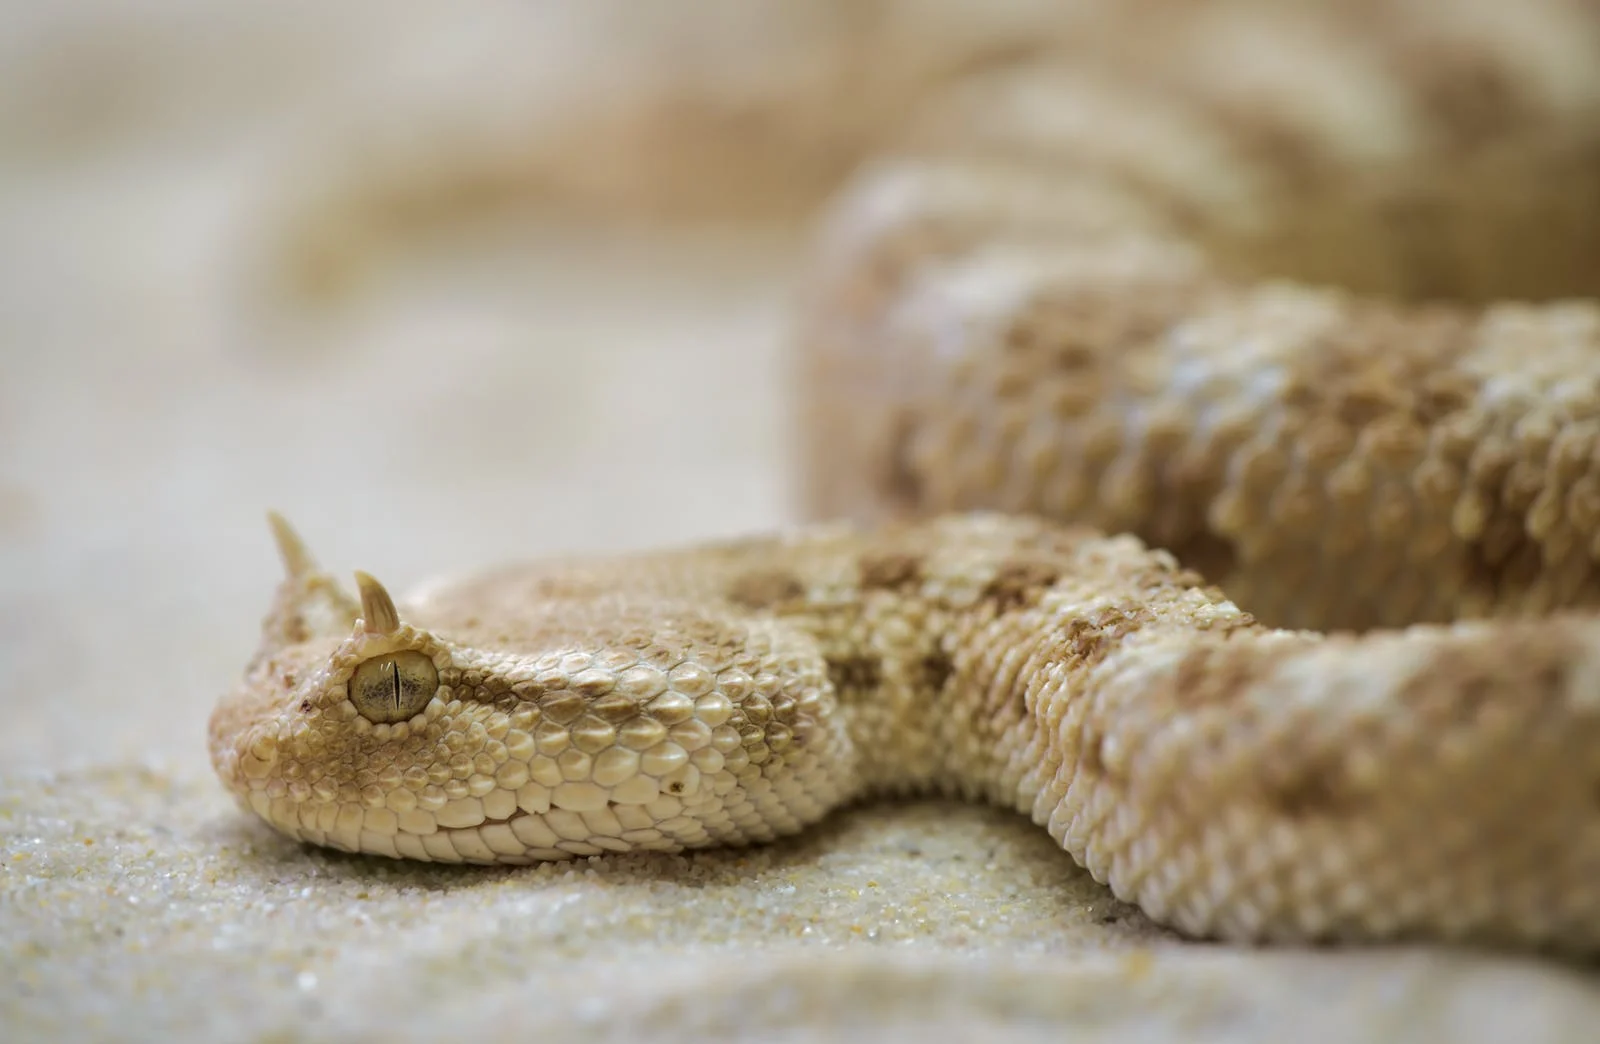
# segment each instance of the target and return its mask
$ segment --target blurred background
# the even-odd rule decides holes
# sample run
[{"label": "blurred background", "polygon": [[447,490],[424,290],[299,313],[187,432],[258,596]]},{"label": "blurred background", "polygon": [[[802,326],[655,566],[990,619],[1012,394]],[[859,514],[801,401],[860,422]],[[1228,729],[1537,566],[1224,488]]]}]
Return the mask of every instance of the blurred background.
[{"label": "blurred background", "polygon": [[19,768],[148,757],[201,765],[205,714],[248,656],[278,568],[262,517],[269,506],[287,513],[330,568],[372,570],[400,590],[430,574],[520,556],[699,539],[773,525],[788,517],[781,360],[786,314],[809,209],[932,80],[1033,47],[1040,22],[1071,24],[1063,9],[1047,3],[695,0],[660,6],[604,0],[540,0],[471,10],[405,3],[219,5],[189,0],[118,1],[0,8],[0,687],[0,758]]}]

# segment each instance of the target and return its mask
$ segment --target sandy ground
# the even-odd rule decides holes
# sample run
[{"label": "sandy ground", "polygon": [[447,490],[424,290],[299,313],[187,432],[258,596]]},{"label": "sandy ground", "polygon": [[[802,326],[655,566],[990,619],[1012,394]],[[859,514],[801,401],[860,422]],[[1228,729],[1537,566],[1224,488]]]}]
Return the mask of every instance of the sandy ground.
[{"label": "sandy ground", "polygon": [[1040,830],[1009,814],[942,803],[887,805],[845,812],[804,837],[756,850],[507,870],[405,865],[297,846],[236,811],[209,772],[202,738],[208,708],[247,658],[277,570],[261,513],[284,510],[328,565],[370,570],[398,589],[432,574],[536,553],[637,546],[751,531],[789,518],[784,466],[782,341],[798,239],[789,231],[610,227],[565,216],[497,219],[424,244],[371,271],[358,292],[330,311],[266,320],[240,267],[238,151],[208,144],[204,164],[188,149],[118,146],[114,160],[51,157],[0,182],[0,813],[0,1035],[9,1040],[223,1040],[828,1039],[843,1032],[880,1039],[1421,1040],[1591,1040],[1600,997],[1594,970],[1533,958],[1445,950],[1259,951],[1182,943],[1096,887]]}]

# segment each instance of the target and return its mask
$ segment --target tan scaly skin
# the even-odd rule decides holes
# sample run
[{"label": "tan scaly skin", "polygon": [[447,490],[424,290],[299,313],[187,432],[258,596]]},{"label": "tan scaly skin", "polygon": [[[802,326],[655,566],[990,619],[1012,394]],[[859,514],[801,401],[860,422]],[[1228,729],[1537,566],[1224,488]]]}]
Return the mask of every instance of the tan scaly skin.
[{"label": "tan scaly skin", "polygon": [[[1237,940],[1436,939],[1600,952],[1600,618],[1565,612],[1600,605],[1600,129],[1600,23],[1591,0],[1424,0],[1357,0],[1335,4],[1139,4],[1143,23],[1036,63],[948,62],[987,69],[934,105],[834,203],[814,256],[797,357],[803,504],[812,516],[875,519],[887,529],[828,529],[653,555],[523,566],[433,588],[399,606],[368,576],[353,599],[318,569],[282,520],[274,523],[288,571],[245,679],[212,716],[211,757],[240,802],[289,835],[344,849],[417,859],[515,862],[762,841],[799,830],[841,804],[882,792],[958,794],[1026,812],[1113,892],[1182,932]],[[1275,626],[1394,630],[1358,637],[1266,630],[1221,594]],[[1053,527],[1026,512],[1138,536]],[[691,138],[652,118],[658,141]],[[940,514],[980,507],[1018,516]]]},{"label": "tan scaly skin", "polygon": [[1134,540],[999,515],[968,515],[869,532],[830,528],[652,555],[525,565],[434,587],[397,607],[376,580],[358,573],[360,605],[337,590],[281,519],[274,522],[289,574],[266,621],[262,646],[238,689],[219,703],[209,727],[213,765],[242,804],[288,835],[335,848],[421,860],[526,863],[618,852],[746,844],[797,832],[842,804],[876,794],[934,793],[983,800],[1028,814],[1099,880],[1161,922],[1193,935],[1248,940],[1431,938],[1588,951],[1600,949],[1600,623],[1572,618],[1497,627],[1519,654],[1503,657],[1481,623],[1346,640],[1263,628],[1164,554]]},{"label": "tan scaly skin", "polygon": [[1174,553],[1264,622],[1279,626],[1361,630],[1484,616],[1537,617],[1562,608],[1600,608],[1600,7],[1587,0],[1537,0],[1512,7],[1493,1],[1370,0],[1327,4],[1186,4],[1197,24],[1149,34],[1161,60],[1079,57],[979,75],[933,105],[888,157],[866,167],[829,207],[812,261],[797,360],[801,501],[810,518],[876,520],[978,509],[1028,513],[1134,535]]}]

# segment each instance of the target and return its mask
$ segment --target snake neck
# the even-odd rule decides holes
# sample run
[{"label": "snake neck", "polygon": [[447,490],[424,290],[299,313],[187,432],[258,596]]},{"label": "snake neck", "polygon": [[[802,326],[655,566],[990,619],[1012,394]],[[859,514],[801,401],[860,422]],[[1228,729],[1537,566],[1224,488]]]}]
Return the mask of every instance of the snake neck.
[{"label": "snake neck", "polygon": [[1014,602],[979,602],[958,611],[915,601],[865,606],[851,621],[832,620],[814,628],[855,756],[856,796],[943,796],[982,801],[1030,813],[1076,753],[1047,729],[1073,699],[1084,694],[1110,658],[1170,636],[1165,622],[1136,607],[1101,601],[1080,611],[1053,604],[1026,604],[1020,594]]},{"label": "snake neck", "polygon": [[719,584],[725,602],[759,609],[805,635],[827,678],[851,752],[849,795],[938,795],[980,800],[1027,812],[1073,754],[1049,716],[1090,687],[1092,675],[1134,647],[1214,626],[1225,631],[1256,626],[1249,616],[1195,585],[1198,578],[1131,538],[1106,539],[1087,531],[1056,529],[1036,520],[989,515],[948,516],[863,537],[766,548],[758,564],[735,558]]}]

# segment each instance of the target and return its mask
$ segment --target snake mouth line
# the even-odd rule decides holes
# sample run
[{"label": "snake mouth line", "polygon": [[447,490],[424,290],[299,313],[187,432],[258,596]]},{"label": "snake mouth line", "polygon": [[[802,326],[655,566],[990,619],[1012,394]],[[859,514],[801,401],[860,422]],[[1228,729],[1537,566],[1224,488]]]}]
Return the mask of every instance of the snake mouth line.
[{"label": "snake mouth line", "polygon": [[[499,828],[511,830],[516,823],[534,820],[545,820],[547,812],[533,812],[520,808],[506,817],[486,817],[475,825],[463,827],[440,827],[435,833],[455,841],[470,838],[474,846],[488,848],[489,855],[478,854],[470,855],[458,849],[457,853],[464,862],[482,864],[504,863],[525,865],[544,862],[637,851],[637,846],[606,832],[603,827],[591,827],[584,837],[563,836],[547,823],[545,830],[551,837],[547,844],[517,836],[522,852],[509,852],[495,849],[484,837],[484,830]],[[563,812],[568,816],[581,817],[584,813],[551,807],[548,812]],[[595,810],[610,812],[621,806],[618,802],[608,800],[604,808]]]}]

